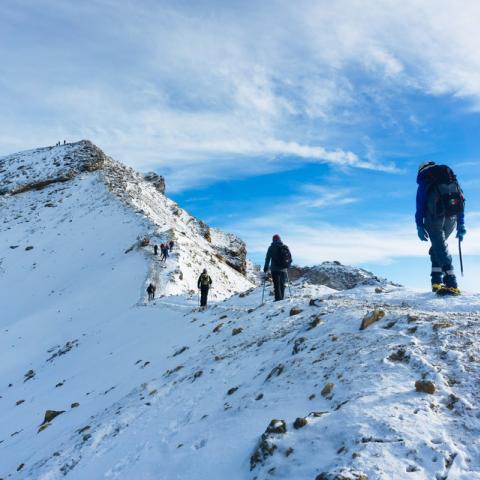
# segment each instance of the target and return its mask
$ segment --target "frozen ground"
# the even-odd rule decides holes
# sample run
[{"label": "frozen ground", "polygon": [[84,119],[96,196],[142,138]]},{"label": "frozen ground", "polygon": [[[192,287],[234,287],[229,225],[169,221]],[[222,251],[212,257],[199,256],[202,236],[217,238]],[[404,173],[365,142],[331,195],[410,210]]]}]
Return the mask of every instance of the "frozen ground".
[{"label": "frozen ground", "polygon": [[[215,233],[203,243],[205,228],[181,210],[171,218],[165,212],[177,207],[166,198],[160,206],[156,194],[124,172],[113,187],[103,177],[104,171],[78,173],[73,179],[0,199],[3,214],[0,226],[0,352],[0,479],[68,479],[242,480],[265,479],[480,480],[479,347],[480,295],[466,294],[457,298],[441,298],[382,283],[341,291],[301,282],[293,286],[291,298],[274,304],[267,288],[266,303],[261,305],[261,288],[245,291],[251,284],[215,254],[232,245],[228,237]],[[218,287],[217,300],[205,311],[198,311],[196,296],[189,294],[201,263],[207,262]],[[137,246],[136,238],[147,233],[161,239],[173,234],[179,246],[165,266],[159,264],[149,249]],[[158,274],[159,291],[155,302],[145,303],[144,284]],[[385,315],[363,331],[359,329],[362,319],[375,310]],[[434,394],[416,391],[417,380],[433,382]],[[46,410],[64,412],[44,424]],[[114,190],[124,185],[127,199]]]}]

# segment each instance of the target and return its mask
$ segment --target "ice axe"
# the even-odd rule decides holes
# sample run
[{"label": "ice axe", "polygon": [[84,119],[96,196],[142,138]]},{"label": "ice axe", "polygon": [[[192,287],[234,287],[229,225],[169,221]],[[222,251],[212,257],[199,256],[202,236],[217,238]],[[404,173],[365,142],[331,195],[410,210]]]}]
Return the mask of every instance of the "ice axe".
[{"label": "ice axe", "polygon": [[461,272],[462,278],[464,275],[463,262],[461,246],[461,239],[459,238],[458,240],[459,256]]}]

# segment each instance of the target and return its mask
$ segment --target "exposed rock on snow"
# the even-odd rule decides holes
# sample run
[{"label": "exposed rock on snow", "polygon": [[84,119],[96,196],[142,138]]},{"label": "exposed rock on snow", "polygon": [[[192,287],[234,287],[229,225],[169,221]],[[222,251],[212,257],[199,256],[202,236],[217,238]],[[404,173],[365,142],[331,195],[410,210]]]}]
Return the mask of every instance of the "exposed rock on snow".
[{"label": "exposed rock on snow", "polygon": [[163,176],[161,176],[154,172],[149,172],[145,174],[144,174],[143,178],[148,182],[152,184],[159,193],[164,194],[165,194],[165,180]]},{"label": "exposed rock on snow", "polygon": [[337,261],[332,262],[327,261],[312,267],[292,267],[289,273],[291,279],[316,285],[323,285],[338,290],[344,290],[351,289],[357,286],[364,285],[384,285],[390,283],[386,279],[379,277],[368,271],[357,267],[345,266]]}]

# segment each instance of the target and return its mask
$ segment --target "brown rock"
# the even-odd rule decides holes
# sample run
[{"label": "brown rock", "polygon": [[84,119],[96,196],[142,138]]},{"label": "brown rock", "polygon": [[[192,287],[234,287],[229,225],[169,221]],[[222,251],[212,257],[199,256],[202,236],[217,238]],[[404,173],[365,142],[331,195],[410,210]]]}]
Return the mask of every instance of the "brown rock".
[{"label": "brown rock", "polygon": [[372,312],[368,313],[367,314],[363,319],[360,327],[360,331],[365,329],[375,322],[376,322],[381,319],[385,316],[385,312],[380,309],[376,309]]},{"label": "brown rock", "polygon": [[294,422],[293,426],[295,429],[299,429],[302,428],[308,424],[308,422],[306,418],[302,417],[297,417],[295,421]]},{"label": "brown rock", "polygon": [[430,381],[422,380],[417,380],[415,383],[415,388],[417,392],[421,392],[429,394],[434,394],[436,389],[434,383]]},{"label": "brown rock", "polygon": [[71,409],[79,407],[81,405],[77,402],[75,402],[71,404],[71,408],[73,408]]},{"label": "brown rock", "polygon": [[224,324],[222,323],[220,323],[214,327],[213,332],[214,333],[218,333],[220,331]]},{"label": "brown rock", "polygon": [[326,397],[330,395],[334,387],[334,384],[332,383],[327,383],[323,388],[321,392],[322,397]]},{"label": "brown rock", "polygon": [[290,316],[292,316],[300,314],[303,310],[298,307],[292,307],[290,311]]},{"label": "brown rock", "polygon": [[240,334],[243,330],[243,328],[239,327],[238,328],[234,328],[232,331],[232,336],[234,336]]}]

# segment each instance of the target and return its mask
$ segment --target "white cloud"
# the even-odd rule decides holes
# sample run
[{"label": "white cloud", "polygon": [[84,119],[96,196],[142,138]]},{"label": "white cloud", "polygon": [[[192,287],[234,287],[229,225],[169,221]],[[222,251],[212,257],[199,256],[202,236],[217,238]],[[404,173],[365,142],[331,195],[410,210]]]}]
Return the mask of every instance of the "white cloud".
[{"label": "white cloud", "polygon": [[[35,3],[0,7],[6,29],[0,34],[1,80],[0,150],[31,147],[60,139],[88,137],[120,159],[141,168],[155,167],[171,176],[169,182],[175,190],[203,182],[294,167],[309,162],[395,172],[395,166],[379,152],[375,161],[357,152],[358,138],[368,138],[368,129],[402,122],[394,106],[397,95],[413,90],[433,95],[447,94],[470,99],[472,108],[480,108],[480,38],[477,34],[480,4],[465,0],[429,2],[417,0],[385,0],[369,4],[359,0],[279,2],[264,2],[251,9],[247,3],[215,2],[115,2],[100,0],[73,7],[57,0],[44,1],[38,18]],[[39,25],[51,26],[49,36]],[[286,156],[295,157],[295,161],[284,161]],[[415,117],[409,110],[407,121]]]}]

